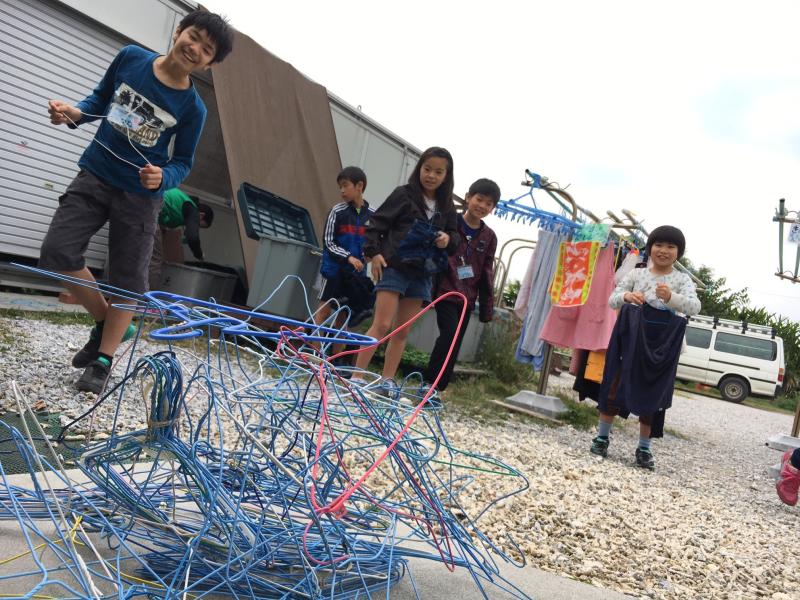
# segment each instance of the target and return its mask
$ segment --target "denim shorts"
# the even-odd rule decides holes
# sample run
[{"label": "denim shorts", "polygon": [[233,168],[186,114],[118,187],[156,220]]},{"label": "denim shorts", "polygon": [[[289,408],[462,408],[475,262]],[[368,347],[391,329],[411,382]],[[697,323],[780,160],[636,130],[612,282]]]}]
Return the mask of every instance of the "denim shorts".
[{"label": "denim shorts", "polygon": [[401,298],[406,298],[419,299],[425,302],[431,302],[432,276],[419,276],[415,277],[407,275],[399,270],[391,267],[386,267],[383,270],[382,279],[375,285],[375,292],[384,291],[398,292]]}]

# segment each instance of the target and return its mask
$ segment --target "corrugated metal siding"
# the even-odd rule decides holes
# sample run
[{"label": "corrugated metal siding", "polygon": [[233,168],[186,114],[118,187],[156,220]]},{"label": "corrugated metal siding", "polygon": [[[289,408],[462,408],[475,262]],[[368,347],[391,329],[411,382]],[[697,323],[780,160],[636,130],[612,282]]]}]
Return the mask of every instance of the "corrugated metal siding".
[{"label": "corrugated metal siding", "polygon": [[381,205],[396,186],[406,183],[420,155],[417,149],[397,139],[393,138],[366,119],[362,119],[338,101],[330,100],[330,107],[342,165],[362,167],[367,176],[367,189],[365,195],[371,207],[376,208]]},{"label": "corrugated metal siding", "polygon": [[[97,129],[93,123],[74,130],[50,125],[47,116],[47,102],[52,98],[74,103],[87,96],[103,75],[107,66],[126,41],[110,34],[55,3],[35,0],[4,0],[0,5],[0,37],[3,47],[0,57],[0,212],[0,252],[36,258],[59,198],[77,172],[77,161]],[[92,239],[86,257],[88,265],[98,267],[105,262],[107,232],[105,228]]]}]

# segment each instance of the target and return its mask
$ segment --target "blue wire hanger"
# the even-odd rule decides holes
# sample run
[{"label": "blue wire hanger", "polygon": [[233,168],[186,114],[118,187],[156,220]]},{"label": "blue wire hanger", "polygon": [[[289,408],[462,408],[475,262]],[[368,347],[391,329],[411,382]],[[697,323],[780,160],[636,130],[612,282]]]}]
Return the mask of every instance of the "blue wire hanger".
[{"label": "blue wire hanger", "polygon": [[[578,228],[582,225],[561,215],[543,210],[537,207],[533,194],[533,189],[541,186],[541,176],[528,172],[534,180],[530,183],[530,189],[524,194],[510,200],[500,200],[495,208],[494,214],[499,217],[513,221],[518,221],[528,224],[539,223],[542,228],[550,230],[573,230]],[[533,207],[521,202],[526,197],[530,197]]]}]

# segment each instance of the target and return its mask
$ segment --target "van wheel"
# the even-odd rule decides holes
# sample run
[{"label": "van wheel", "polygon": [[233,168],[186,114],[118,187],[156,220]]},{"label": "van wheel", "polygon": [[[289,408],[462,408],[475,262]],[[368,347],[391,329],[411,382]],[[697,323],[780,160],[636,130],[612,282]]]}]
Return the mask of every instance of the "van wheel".
[{"label": "van wheel", "polygon": [[737,376],[726,376],[720,382],[718,388],[723,398],[728,401],[736,403],[740,403],[746,399],[749,393],[749,386],[746,380]]}]

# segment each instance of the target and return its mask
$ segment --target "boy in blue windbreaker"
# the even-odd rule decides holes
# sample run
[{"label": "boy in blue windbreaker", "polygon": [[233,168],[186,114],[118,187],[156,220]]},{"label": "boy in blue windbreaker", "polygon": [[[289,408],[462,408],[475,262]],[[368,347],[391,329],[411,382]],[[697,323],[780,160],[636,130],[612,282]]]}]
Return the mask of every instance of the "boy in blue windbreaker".
[{"label": "boy in blue windbreaker", "polygon": [[[320,306],[315,316],[315,323],[320,324],[329,318],[334,308],[333,301],[350,308],[350,325],[356,325],[369,315],[372,305],[372,284],[366,274],[366,263],[363,251],[365,226],[373,212],[363,196],[367,183],[366,175],[361,168],[350,166],[343,169],[336,178],[343,201],[335,205],[329,213],[324,230],[324,245],[321,272]],[[335,324],[340,327],[345,319],[343,315]]]},{"label": "boy in blue windbreaker", "polygon": [[[97,119],[103,119],[95,136],[79,160],[80,171],[62,196],[40,251],[39,266],[84,281],[91,286],[96,282],[86,266],[84,257],[90,238],[108,222],[109,226],[109,285],[141,294],[148,289],[148,268],[163,191],[176,187],[188,175],[207,112],[190,78],[191,72],[206,69],[225,58],[232,48],[234,32],[219,15],[199,10],[184,16],[174,33],[172,49],[163,56],[136,46],[125,46],[116,56],[92,94],[74,106],[59,100],[49,101],[50,123],[73,128]],[[100,393],[108,377],[113,355],[124,336],[128,335],[132,313],[112,307],[95,288],[71,283],[64,284],[96,321],[88,342],[73,358],[73,367],[86,369],[76,384],[79,390]]]}]

